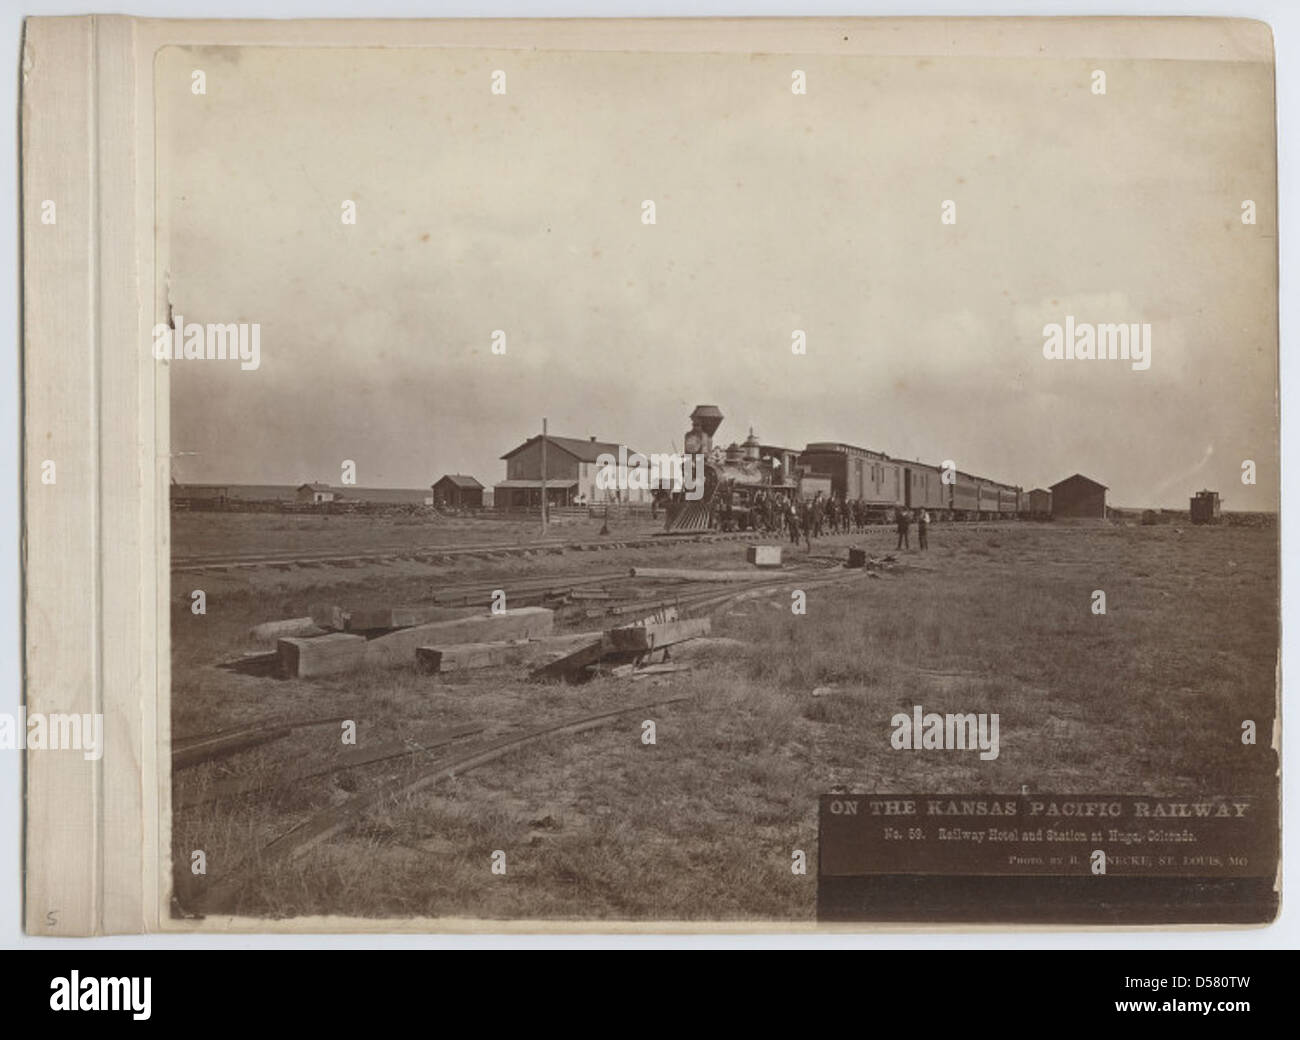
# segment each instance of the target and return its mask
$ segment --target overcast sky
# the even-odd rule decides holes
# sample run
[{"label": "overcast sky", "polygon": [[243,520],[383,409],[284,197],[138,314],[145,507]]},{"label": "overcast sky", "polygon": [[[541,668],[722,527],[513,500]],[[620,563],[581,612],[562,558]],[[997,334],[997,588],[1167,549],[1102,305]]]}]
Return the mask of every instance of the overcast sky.
[{"label": "overcast sky", "polygon": [[[551,433],[625,442],[646,453],[678,448],[695,404],[715,403],[725,416],[718,440],[742,440],[751,426],[765,444],[840,440],[1032,487],[1081,472],[1110,486],[1112,504],[1183,506],[1200,487],[1218,488],[1228,509],[1276,508],[1276,192],[1271,67],[1259,63],[1105,62],[1107,94],[1090,92],[1092,61],[499,52],[429,49],[168,48],[157,61],[160,252],[172,305],[188,322],[260,322],[262,367],[247,372],[228,362],[171,362],[172,442],[178,480],[241,483],[339,482],[341,461],[355,460],[361,486],[426,487],[444,472],[472,473],[489,486],[505,477],[499,456],[550,422]],[[1075,321],[1151,323],[1152,365],[1043,359],[1043,324]],[[1241,461],[1258,461],[1258,487],[1241,486]],[[807,356],[791,354],[791,330],[807,331]],[[792,69],[807,72],[808,95],[790,93]],[[507,72],[507,95],[490,94],[493,69]],[[494,329],[508,333],[506,356],[489,351]],[[1258,224],[1241,224],[1242,200],[1255,200]],[[356,202],[356,226],[340,222],[342,200]],[[189,91],[194,68],[206,73],[206,96]],[[940,223],[943,200],[956,203],[956,225]],[[656,224],[642,224],[642,200],[656,202]]]}]

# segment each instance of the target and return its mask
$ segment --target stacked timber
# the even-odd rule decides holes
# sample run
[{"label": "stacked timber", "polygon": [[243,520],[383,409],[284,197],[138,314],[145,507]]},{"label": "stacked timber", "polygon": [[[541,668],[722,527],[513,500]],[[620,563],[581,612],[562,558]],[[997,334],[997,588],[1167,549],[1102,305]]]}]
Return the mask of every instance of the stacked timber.
[{"label": "stacked timber", "polygon": [[346,611],[330,606],[313,610],[315,625],[333,629],[314,636],[287,636],[278,640],[276,654],[281,673],[289,678],[312,678],[343,674],[365,668],[383,668],[414,664],[425,673],[443,674],[504,666],[528,666],[533,678],[581,681],[595,674],[659,674],[678,669],[665,667],[669,649],[709,635],[709,618],[681,620],[675,607],[663,608],[639,621],[606,630],[553,636],[554,612],[548,608],[526,607],[425,622],[435,608],[387,608],[365,611]]},{"label": "stacked timber", "polygon": [[[562,679],[566,681],[582,681],[594,675],[605,673],[620,675],[632,674],[653,664],[662,663],[670,647],[710,634],[711,623],[708,618],[680,620],[675,609],[669,609],[635,623],[621,626],[606,631],[569,654],[534,671],[533,679]],[[656,651],[661,659],[655,662]]]},{"label": "stacked timber", "polygon": [[280,639],[277,645],[283,674],[289,677],[312,677],[344,673],[367,667],[392,667],[414,663],[420,647],[536,638],[551,634],[554,623],[554,611],[538,607],[527,607],[397,628],[371,639],[352,632],[332,632],[326,635],[308,638],[289,637]]}]

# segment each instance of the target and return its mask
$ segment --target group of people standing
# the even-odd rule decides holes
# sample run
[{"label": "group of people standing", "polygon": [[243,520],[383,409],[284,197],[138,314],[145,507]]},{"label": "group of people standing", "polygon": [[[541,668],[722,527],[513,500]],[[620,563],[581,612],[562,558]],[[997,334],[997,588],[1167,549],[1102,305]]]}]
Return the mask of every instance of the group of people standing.
[{"label": "group of people standing", "polygon": [[[787,533],[790,543],[797,544],[802,540],[811,549],[811,539],[828,535],[858,533],[866,529],[871,521],[868,504],[860,500],[848,500],[836,495],[826,495],[819,491],[810,499],[796,499],[768,491],[758,491],[752,503],[750,520],[755,530],[770,534]],[[910,526],[915,519],[918,533],[918,549],[928,549],[928,528],[932,518],[926,510],[895,509],[895,516],[899,539],[898,548],[910,548]],[[723,508],[721,519],[724,529],[730,529],[730,510],[728,501]]]},{"label": "group of people standing", "polygon": [[917,527],[918,543],[918,548],[923,551],[928,549],[928,530],[931,519],[927,510],[923,509],[914,511],[906,509],[896,509],[896,520],[898,539],[897,549],[910,548],[909,532],[914,512]]},{"label": "group of people standing", "polygon": [[[827,495],[819,491],[811,498],[794,499],[775,494],[765,494],[761,492],[754,500],[753,517],[755,528],[767,533],[778,533],[784,529],[795,546],[802,541],[811,550],[813,539],[835,534],[853,534],[866,530],[872,518],[866,502],[859,500],[846,500],[838,495]],[[921,509],[916,516],[920,550],[927,548],[931,514]],[[897,510],[900,550],[909,540],[907,533],[911,525],[911,512],[904,510]]]},{"label": "group of people standing", "polygon": [[869,517],[866,503],[859,501],[847,501],[835,496],[825,496],[819,491],[811,499],[783,500],[784,523],[791,542],[797,544],[801,539],[811,549],[811,539],[825,535],[855,533],[863,530],[869,525]]}]

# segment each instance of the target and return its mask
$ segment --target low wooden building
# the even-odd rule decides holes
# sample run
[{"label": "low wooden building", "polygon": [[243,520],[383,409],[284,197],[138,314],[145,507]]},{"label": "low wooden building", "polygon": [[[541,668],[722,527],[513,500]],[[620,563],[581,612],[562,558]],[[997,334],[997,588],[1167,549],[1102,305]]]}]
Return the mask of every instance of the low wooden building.
[{"label": "low wooden building", "polygon": [[329,485],[317,482],[301,484],[296,491],[296,501],[301,504],[320,504],[335,501],[339,496]]},{"label": "low wooden building", "polygon": [[1051,514],[1054,519],[1066,518],[1106,519],[1106,486],[1081,474],[1077,473],[1051,486]]},{"label": "low wooden building", "polygon": [[542,436],[534,436],[501,457],[506,463],[506,479],[495,484],[494,507],[500,509],[540,507],[542,478],[546,479],[548,504],[556,506],[591,505],[604,503],[649,504],[651,498],[649,488],[627,486],[628,468],[625,461],[636,453],[625,446],[612,442],[602,442],[593,437],[582,439],[547,434],[545,472],[542,463]]},{"label": "low wooden building", "polygon": [[484,507],[483,498],[484,486],[473,476],[461,474],[446,474],[432,485],[433,497],[433,506],[440,508],[463,509],[476,509]]},{"label": "low wooden building", "polygon": [[1190,519],[1193,524],[1210,524],[1215,523],[1219,520],[1221,513],[1221,503],[1218,493],[1210,490],[1202,490],[1190,499]]},{"label": "low wooden building", "polygon": [[[494,509],[525,509],[540,508],[543,483],[540,479],[536,480],[519,478],[502,481],[495,485]],[[548,507],[567,507],[575,504],[577,500],[578,481],[571,479],[548,479],[545,484]]]},{"label": "low wooden building", "polygon": [[225,508],[230,498],[229,486],[221,485],[172,483],[170,487],[170,501],[172,509],[206,509],[217,510]]},{"label": "low wooden building", "polygon": [[1049,518],[1052,514],[1052,493],[1046,489],[1036,488],[1029,491],[1027,495],[1028,503],[1028,510],[1031,517],[1038,518]]}]

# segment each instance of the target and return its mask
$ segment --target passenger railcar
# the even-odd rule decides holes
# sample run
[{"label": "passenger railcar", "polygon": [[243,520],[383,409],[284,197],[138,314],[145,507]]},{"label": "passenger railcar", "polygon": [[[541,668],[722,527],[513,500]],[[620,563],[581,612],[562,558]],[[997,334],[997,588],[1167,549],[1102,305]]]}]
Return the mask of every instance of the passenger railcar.
[{"label": "passenger railcar", "polygon": [[799,464],[805,474],[829,477],[831,484],[831,494],[845,501],[863,501],[872,512],[881,515],[904,500],[905,490],[901,470],[886,454],[868,449],[836,442],[809,443],[799,458]]},{"label": "passenger railcar", "polygon": [[984,520],[997,516],[999,509],[999,491],[996,485],[984,478],[978,478],[979,494],[979,500],[978,519]]},{"label": "passenger railcar", "polygon": [[946,491],[948,487],[942,480],[942,471],[937,467],[922,463],[891,458],[891,464],[898,468],[899,482],[904,491],[895,505],[910,509],[923,509],[939,514],[938,518],[946,519],[945,513],[950,507]]},{"label": "passenger railcar", "polygon": [[998,512],[1001,517],[1011,517],[1018,516],[1021,511],[1021,489],[1012,485],[998,484],[999,502]]},{"label": "passenger railcar", "polygon": [[953,482],[948,485],[949,496],[948,503],[948,510],[951,517],[959,520],[974,519],[978,517],[980,507],[979,498],[980,479],[963,471],[956,471],[953,476]]}]

